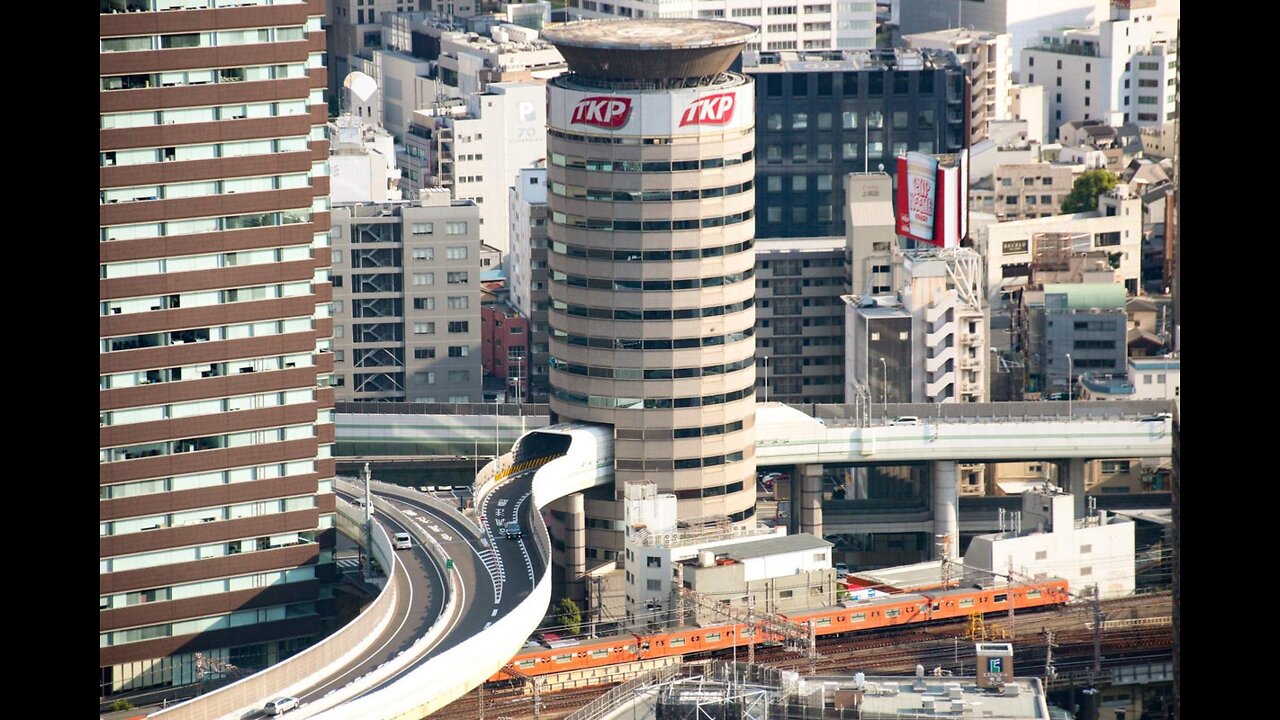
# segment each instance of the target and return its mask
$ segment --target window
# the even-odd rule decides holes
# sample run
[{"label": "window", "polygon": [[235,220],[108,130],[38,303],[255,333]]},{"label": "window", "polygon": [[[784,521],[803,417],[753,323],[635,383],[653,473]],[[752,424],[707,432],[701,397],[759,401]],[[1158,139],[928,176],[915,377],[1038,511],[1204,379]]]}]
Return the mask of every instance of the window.
[{"label": "window", "polygon": [[1092,549],[1091,544],[1085,544],[1080,546],[1080,554],[1086,554],[1091,553]]},{"label": "window", "polygon": [[411,228],[411,234],[416,235],[429,235],[433,234],[433,223],[412,223]]},{"label": "window", "polygon": [[468,357],[469,353],[469,349],[468,346],[448,346],[448,357],[453,358]]},{"label": "window", "polygon": [[448,373],[448,380],[453,383],[464,382],[470,382],[470,370],[450,370]]},{"label": "window", "polygon": [[452,246],[446,248],[446,259],[455,260],[466,259],[468,256],[468,248],[464,246]]},{"label": "window", "polygon": [[661,557],[649,557],[646,559],[647,567],[652,568],[661,568]]},{"label": "window", "polygon": [[460,222],[450,222],[446,224],[446,234],[451,235],[459,235],[467,233],[467,226],[468,224],[465,220]]},{"label": "window", "polygon": [[448,333],[465,333],[469,332],[469,321],[450,321],[448,324]]},{"label": "window", "polygon": [[425,273],[413,273],[412,277],[413,285],[418,286],[425,286],[434,285],[434,272],[427,272]]},{"label": "window", "polygon": [[808,114],[803,112],[797,112],[792,114],[792,129],[808,129]]},{"label": "window", "polygon": [[418,322],[414,324],[414,334],[422,335],[425,334],[435,334],[435,322]]},{"label": "window", "polygon": [[420,347],[418,348],[414,348],[414,359],[434,359],[436,356],[434,347]]},{"label": "window", "polygon": [[646,582],[646,589],[649,591],[661,591],[661,580],[653,579],[648,579]]},{"label": "window", "polygon": [[449,309],[467,309],[469,306],[469,297],[465,296],[450,296],[447,301]]},{"label": "window", "polygon": [[420,260],[429,261],[434,259],[434,248],[428,247],[416,247],[412,249],[412,256],[414,260]]},{"label": "window", "polygon": [[435,310],[435,297],[420,297],[418,298],[413,298],[413,308],[419,310]]},{"label": "window", "polygon": [[465,284],[469,282],[468,276],[468,272],[464,271],[459,271],[455,272],[451,272],[447,273],[447,284]]},{"label": "window", "polygon": [[858,115],[857,111],[846,111],[842,113],[842,127],[848,129],[854,129],[858,127]]}]

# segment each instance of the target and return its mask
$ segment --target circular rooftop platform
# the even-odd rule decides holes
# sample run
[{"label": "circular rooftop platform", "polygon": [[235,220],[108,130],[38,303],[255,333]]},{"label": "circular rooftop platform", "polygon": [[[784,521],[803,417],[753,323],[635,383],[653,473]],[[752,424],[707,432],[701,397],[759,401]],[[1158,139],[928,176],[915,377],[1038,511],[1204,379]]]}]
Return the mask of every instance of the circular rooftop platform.
[{"label": "circular rooftop platform", "polygon": [[746,24],[712,20],[639,19],[635,20],[591,20],[548,26],[541,31],[541,37],[555,45],[565,58],[572,72],[588,77],[609,80],[657,80],[712,76],[726,71],[757,29]]}]

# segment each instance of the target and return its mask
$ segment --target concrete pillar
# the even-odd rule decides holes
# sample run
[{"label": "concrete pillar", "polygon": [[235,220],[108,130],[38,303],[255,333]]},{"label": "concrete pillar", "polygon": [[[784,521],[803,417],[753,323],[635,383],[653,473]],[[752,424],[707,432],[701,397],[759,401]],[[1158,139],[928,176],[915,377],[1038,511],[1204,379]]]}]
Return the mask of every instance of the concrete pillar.
[{"label": "concrete pillar", "polygon": [[798,507],[800,518],[800,532],[813,534],[820,538],[823,534],[823,521],[822,512],[823,488],[822,479],[824,466],[820,464],[796,465],[795,475],[800,485],[800,496],[795,503]]},{"label": "concrete pillar", "polygon": [[[955,461],[934,461],[932,465],[933,486],[932,491],[934,533],[936,542],[939,535],[947,535],[951,537],[948,552],[950,560],[959,560],[958,498],[957,466]],[[935,543],[934,559],[940,559],[938,547]]]},{"label": "concrete pillar", "polygon": [[585,599],[586,545],[586,521],[583,493],[574,493],[563,498],[565,533],[565,595],[581,605]]},{"label": "concrete pillar", "polygon": [[1074,519],[1085,518],[1087,503],[1085,481],[1085,459],[1076,458],[1066,460],[1065,489],[1073,495]]}]

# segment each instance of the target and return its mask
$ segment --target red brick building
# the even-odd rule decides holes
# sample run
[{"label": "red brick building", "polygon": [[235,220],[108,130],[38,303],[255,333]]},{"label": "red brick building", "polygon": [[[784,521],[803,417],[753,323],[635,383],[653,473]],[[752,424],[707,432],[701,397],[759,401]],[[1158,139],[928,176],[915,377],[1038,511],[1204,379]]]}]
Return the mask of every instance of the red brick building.
[{"label": "red brick building", "polygon": [[517,399],[528,402],[529,355],[528,348],[529,320],[504,302],[483,305],[481,310],[482,332],[482,363],[485,374],[502,380],[505,384],[507,400],[514,403]]}]

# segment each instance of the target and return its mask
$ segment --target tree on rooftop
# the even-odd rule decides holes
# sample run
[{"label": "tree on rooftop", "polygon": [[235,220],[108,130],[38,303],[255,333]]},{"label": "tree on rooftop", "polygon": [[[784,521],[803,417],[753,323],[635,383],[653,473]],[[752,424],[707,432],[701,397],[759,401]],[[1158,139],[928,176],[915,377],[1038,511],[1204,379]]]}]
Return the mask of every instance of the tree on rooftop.
[{"label": "tree on rooftop", "polygon": [[1104,169],[1085,170],[1075,181],[1071,191],[1064,201],[1062,207],[1062,213],[1071,213],[1092,211],[1097,209],[1097,197],[1117,186],[1118,179],[1115,175]]}]

